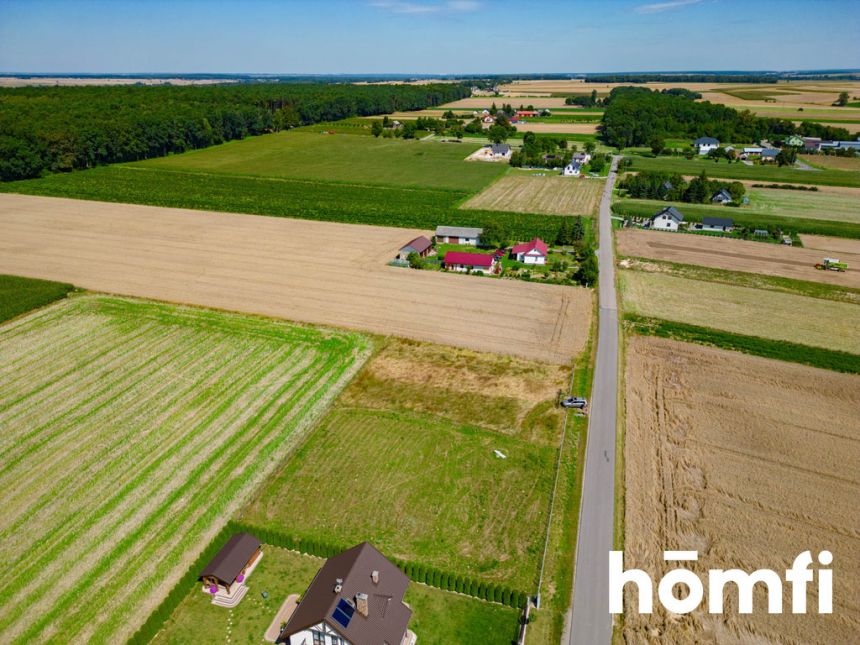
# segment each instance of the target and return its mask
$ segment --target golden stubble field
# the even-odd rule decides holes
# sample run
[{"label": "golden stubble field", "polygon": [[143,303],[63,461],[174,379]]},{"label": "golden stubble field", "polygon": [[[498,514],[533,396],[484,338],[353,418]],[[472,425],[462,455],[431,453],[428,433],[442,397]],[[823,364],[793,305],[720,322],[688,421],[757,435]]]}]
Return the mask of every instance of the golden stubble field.
[{"label": "golden stubble field", "polygon": [[622,229],[616,235],[618,253],[623,256],[647,258],[696,265],[834,284],[847,287],[860,288],[860,272],[857,268],[842,273],[818,270],[813,266],[827,256],[838,258],[848,263],[850,267],[860,267],[860,253],[833,252],[822,248],[811,249],[758,242],[705,236],[633,229]]},{"label": "golden stubble field", "polygon": [[463,204],[463,208],[483,209],[516,212],[542,213],[560,215],[575,215],[594,216],[605,184],[605,180],[565,177],[557,175],[549,176],[537,176],[512,172],[489,186]]},{"label": "golden stubble field", "polygon": [[[703,577],[707,596],[707,569],[774,569],[782,574],[800,552],[828,550],[833,553],[833,615],[791,615],[790,585],[784,585],[784,615],[769,615],[760,584],[756,591],[753,615],[738,615],[736,592],[727,592],[725,614],[709,615],[706,605],[686,616],[669,615],[655,601],[655,614],[638,615],[635,592],[628,585],[623,633],[627,643],[850,643],[860,631],[860,606],[858,602],[860,507],[856,502],[860,483],[860,377],[663,339],[631,337],[627,348],[625,470],[625,568],[643,568],[656,580],[677,564],[662,561],[663,550],[697,550],[698,563],[683,563]],[[814,584],[809,589],[808,608],[818,607]]]},{"label": "golden stubble field", "polygon": [[69,282],[83,288],[361,330],[564,364],[584,348],[591,320],[592,292],[586,289],[387,267],[401,246],[424,231],[176,209],[7,194],[0,197],[0,272]]}]

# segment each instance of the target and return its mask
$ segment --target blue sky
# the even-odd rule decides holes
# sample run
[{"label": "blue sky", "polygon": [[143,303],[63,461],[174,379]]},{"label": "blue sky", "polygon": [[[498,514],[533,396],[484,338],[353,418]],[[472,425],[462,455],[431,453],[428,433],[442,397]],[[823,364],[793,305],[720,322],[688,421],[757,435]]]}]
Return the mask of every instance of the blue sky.
[{"label": "blue sky", "polygon": [[0,72],[118,73],[171,72],[270,73],[486,73],[585,72],[655,70],[860,68],[860,0],[519,0],[280,0],[239,2],[188,0],[92,1],[0,0]]}]

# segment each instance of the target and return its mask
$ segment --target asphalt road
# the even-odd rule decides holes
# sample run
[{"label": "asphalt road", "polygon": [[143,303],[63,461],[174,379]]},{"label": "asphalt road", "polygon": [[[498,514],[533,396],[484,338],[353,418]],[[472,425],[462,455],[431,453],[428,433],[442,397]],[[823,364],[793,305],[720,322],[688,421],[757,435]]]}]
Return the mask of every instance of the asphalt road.
[{"label": "asphalt road", "polygon": [[567,641],[570,645],[609,645],[612,635],[612,618],[609,613],[608,594],[608,553],[613,546],[615,459],[617,409],[618,321],[610,203],[619,157],[615,156],[600,205],[599,218],[599,318],[597,351],[591,400],[575,565],[572,613],[568,622]]}]

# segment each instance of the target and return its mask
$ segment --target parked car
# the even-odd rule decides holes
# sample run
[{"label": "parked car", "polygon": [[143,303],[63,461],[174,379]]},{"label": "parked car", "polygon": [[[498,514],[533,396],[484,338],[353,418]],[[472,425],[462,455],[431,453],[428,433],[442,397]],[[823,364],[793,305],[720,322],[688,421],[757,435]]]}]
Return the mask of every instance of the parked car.
[{"label": "parked car", "polygon": [[567,397],[561,400],[561,405],[566,408],[583,409],[587,406],[587,401],[585,398],[577,397]]}]

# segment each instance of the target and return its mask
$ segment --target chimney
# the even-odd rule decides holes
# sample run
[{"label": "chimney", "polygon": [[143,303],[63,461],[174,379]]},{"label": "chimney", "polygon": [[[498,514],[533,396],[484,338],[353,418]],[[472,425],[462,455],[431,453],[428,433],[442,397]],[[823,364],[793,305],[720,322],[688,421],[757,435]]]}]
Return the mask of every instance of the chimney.
[{"label": "chimney", "polygon": [[377,570],[373,570],[371,574],[372,583],[377,584],[379,583],[379,571]]},{"label": "chimney", "polygon": [[358,613],[364,617],[368,617],[369,610],[368,603],[368,595],[364,593],[357,593],[355,596],[356,605],[356,609]]},{"label": "chimney", "polygon": [[336,584],[334,588],[334,593],[338,594],[342,591],[342,587],[343,579],[339,578],[336,579]]}]

